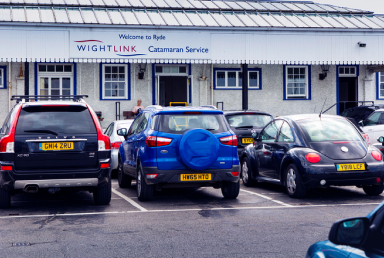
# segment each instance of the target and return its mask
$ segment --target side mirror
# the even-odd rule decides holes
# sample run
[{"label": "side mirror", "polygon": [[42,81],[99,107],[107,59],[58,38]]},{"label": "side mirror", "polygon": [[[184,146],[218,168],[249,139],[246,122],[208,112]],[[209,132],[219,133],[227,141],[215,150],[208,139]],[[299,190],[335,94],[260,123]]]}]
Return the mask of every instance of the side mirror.
[{"label": "side mirror", "polygon": [[358,125],[362,127],[364,126],[363,120],[362,120],[358,122]]},{"label": "side mirror", "polygon": [[382,136],[381,136],[376,140],[379,142],[383,144],[384,142],[384,137]]},{"label": "side mirror", "polygon": [[255,131],[252,135],[252,138],[256,141],[260,141],[259,137],[260,133],[256,132]]},{"label": "side mirror", "polygon": [[329,234],[329,240],[333,243],[337,245],[346,245],[358,248],[362,245],[368,233],[370,225],[369,219],[365,217],[360,217],[356,218],[352,218],[339,221],[335,222],[332,227]]},{"label": "side mirror", "polygon": [[128,133],[128,130],[126,128],[122,128],[117,130],[117,134],[120,136],[122,136],[126,137]]}]

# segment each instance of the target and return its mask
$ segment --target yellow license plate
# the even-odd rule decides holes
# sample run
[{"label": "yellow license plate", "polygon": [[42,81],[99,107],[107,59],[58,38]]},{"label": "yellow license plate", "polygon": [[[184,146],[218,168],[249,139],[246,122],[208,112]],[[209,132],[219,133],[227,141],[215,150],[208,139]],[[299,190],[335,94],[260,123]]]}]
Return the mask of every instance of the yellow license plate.
[{"label": "yellow license plate", "polygon": [[252,138],[242,138],[242,143],[245,144],[253,143],[254,141],[254,139]]},{"label": "yellow license plate", "polygon": [[74,145],[73,142],[48,142],[46,143],[39,143],[39,150],[47,151],[48,150],[72,150],[74,149]]},{"label": "yellow license plate", "polygon": [[211,180],[211,174],[181,174],[180,176],[180,180],[183,181],[207,181]]},{"label": "yellow license plate", "polygon": [[337,171],[360,171],[365,170],[365,164],[363,163],[352,163],[348,164],[336,164],[336,167]]}]

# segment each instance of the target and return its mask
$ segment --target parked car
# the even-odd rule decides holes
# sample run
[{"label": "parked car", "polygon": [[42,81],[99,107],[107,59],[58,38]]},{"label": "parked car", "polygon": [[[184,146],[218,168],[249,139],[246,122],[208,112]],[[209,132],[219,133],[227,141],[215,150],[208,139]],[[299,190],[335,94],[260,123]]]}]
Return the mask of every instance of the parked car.
[{"label": "parked car", "polygon": [[373,112],[364,120],[359,122],[359,125],[363,131],[367,134],[370,140],[371,144],[373,144],[377,143],[377,139],[381,136],[384,135],[384,109],[378,109]]},{"label": "parked car", "polygon": [[320,258],[324,257],[345,258],[363,258],[370,257],[375,258],[384,257],[384,201],[365,217],[361,217],[345,219],[335,222],[331,228],[328,239],[328,241],[320,241],[310,246],[306,254],[306,258]]},{"label": "parked car", "polygon": [[118,120],[111,123],[105,131],[104,134],[108,135],[110,137],[111,147],[111,161],[110,165],[112,170],[112,174],[117,174],[118,162],[118,156],[120,144],[124,141],[124,137],[122,136],[117,135],[117,130],[124,128],[129,129],[133,121],[133,119],[127,119],[125,120]]},{"label": "parked car", "polygon": [[249,144],[254,142],[252,135],[254,132],[258,132],[268,123],[274,118],[268,113],[257,111],[229,111],[225,112],[225,116],[228,123],[236,135],[238,139],[238,153],[240,154],[245,146]]},{"label": "parked car", "polygon": [[25,102],[25,99],[46,99],[50,96],[14,96],[13,99],[17,99],[19,103],[15,105],[6,118],[0,132],[1,137],[0,142],[0,208],[6,208],[10,206],[11,194],[20,191],[34,193],[43,189],[53,193],[63,188],[70,188],[93,192],[93,199],[96,204],[109,204],[111,197],[110,162],[110,138],[103,134],[98,118],[90,106],[79,96],[65,96],[65,98],[73,98],[73,101],[47,101]]},{"label": "parked car", "polygon": [[123,188],[131,186],[131,180],[136,178],[137,186],[137,196],[140,201],[151,200],[154,189],[159,190],[163,188],[211,186],[215,188],[220,188],[224,197],[231,199],[236,198],[239,193],[239,162],[237,152],[237,138],[230,129],[226,122],[222,111],[199,107],[173,107],[149,106],[134,121],[129,130],[123,129],[118,130],[118,135],[125,136],[125,141],[120,145],[119,152],[118,178],[119,186]]},{"label": "parked car", "polygon": [[367,195],[380,195],[383,191],[384,165],[381,152],[375,146],[369,146],[357,128],[347,119],[340,116],[310,114],[308,115],[295,115],[276,118],[265,127],[257,134],[253,145],[248,145],[240,155],[240,159],[242,168],[241,175],[244,185],[249,186],[253,185],[259,181],[265,181],[280,184],[286,187],[289,196],[299,198],[304,197],[308,189],[320,186],[328,186],[333,185],[337,186],[354,185],[361,187]]},{"label": "parked car", "polygon": [[372,114],[375,110],[384,108],[384,105],[380,104],[374,104],[372,101],[372,105],[362,105],[347,109],[343,111],[340,115],[344,117],[348,117],[353,119],[358,123],[361,121],[365,120],[370,114]]}]

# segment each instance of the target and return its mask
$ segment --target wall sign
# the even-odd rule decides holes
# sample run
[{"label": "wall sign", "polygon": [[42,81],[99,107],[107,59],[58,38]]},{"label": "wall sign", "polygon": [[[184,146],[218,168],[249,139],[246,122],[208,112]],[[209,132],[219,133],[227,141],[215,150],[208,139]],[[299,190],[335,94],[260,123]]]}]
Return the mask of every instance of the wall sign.
[{"label": "wall sign", "polygon": [[169,59],[210,59],[211,55],[211,46],[210,33],[200,32],[173,32],[157,30],[124,30],[111,32],[103,31],[70,31],[70,58],[100,58],[111,59],[115,58],[122,59],[127,58],[160,59],[164,58]]}]

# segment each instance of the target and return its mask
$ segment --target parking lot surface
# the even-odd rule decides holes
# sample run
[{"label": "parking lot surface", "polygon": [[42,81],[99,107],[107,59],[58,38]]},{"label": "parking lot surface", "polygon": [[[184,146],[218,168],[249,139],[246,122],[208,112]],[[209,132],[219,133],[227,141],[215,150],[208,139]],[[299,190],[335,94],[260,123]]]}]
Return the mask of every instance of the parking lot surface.
[{"label": "parking lot surface", "polygon": [[30,194],[21,193],[12,197],[12,209],[0,210],[1,235],[0,250],[8,257],[17,257],[30,255],[66,257],[109,257],[124,256],[159,257],[204,257],[208,256],[219,257],[304,257],[308,246],[317,241],[326,239],[332,223],[339,219],[356,216],[365,216],[378,204],[384,200],[384,195],[372,197],[366,195],[361,189],[354,187],[335,187],[311,190],[305,199],[291,199],[285,192],[284,187],[261,182],[257,187],[246,187],[241,185],[240,195],[234,200],[228,200],[223,198],[220,190],[211,188],[179,189],[165,189],[160,192],[155,192],[153,200],[149,202],[141,202],[137,201],[135,183],[131,188],[120,189],[114,178],[112,200],[109,206],[97,206],[93,204],[92,194],[85,192],[48,194],[44,193]]}]

